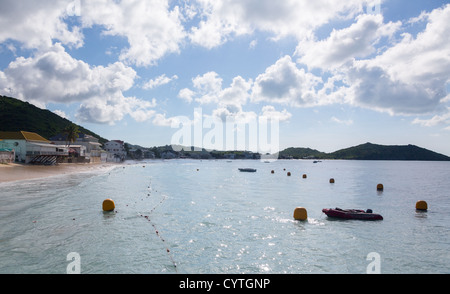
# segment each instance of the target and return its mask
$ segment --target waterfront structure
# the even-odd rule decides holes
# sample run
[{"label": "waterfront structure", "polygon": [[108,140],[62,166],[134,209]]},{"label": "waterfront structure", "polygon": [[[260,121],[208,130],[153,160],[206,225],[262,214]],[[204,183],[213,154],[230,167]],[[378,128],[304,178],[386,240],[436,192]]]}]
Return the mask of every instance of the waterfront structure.
[{"label": "waterfront structure", "polygon": [[75,151],[76,156],[78,162],[85,162],[92,163],[96,162],[97,163],[102,161],[102,153],[104,153],[101,147],[101,144],[97,138],[93,136],[82,133],[81,132],[75,142],[71,143],[67,139],[67,134],[59,134],[55,136],[50,138],[53,143],[67,146]]},{"label": "waterfront structure", "polygon": [[107,142],[104,144],[104,148],[108,153],[107,161],[112,162],[121,162],[125,160],[127,153],[125,149],[124,142],[120,140],[114,140]]},{"label": "waterfront structure", "polygon": [[53,144],[48,140],[36,133],[23,131],[17,132],[0,132],[0,149],[5,149],[14,150],[15,161],[23,163],[42,164],[49,165],[61,162],[69,155],[69,148],[62,145]]}]

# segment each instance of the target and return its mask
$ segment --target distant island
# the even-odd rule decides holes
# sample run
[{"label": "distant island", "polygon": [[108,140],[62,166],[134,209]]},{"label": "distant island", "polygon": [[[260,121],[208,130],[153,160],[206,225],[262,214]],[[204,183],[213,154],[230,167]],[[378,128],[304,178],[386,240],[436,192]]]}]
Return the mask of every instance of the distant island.
[{"label": "distant island", "polygon": [[399,160],[422,161],[449,161],[450,157],[413,145],[381,145],[369,143],[365,143],[357,146],[343,149],[330,153],[326,153],[316,150],[308,148],[289,148],[284,150],[279,153],[279,158],[292,159],[334,159],[357,160]]},{"label": "distant island", "polygon": [[[330,153],[323,152],[309,148],[295,148],[291,147],[279,152],[278,159],[313,159],[317,160],[326,159],[367,160],[401,160],[424,161],[450,161],[450,157],[413,145],[393,146],[379,145],[370,143],[367,143],[356,146],[343,149]],[[27,131],[37,133],[41,135],[45,138],[49,138],[61,132],[71,121],[61,117],[51,111],[41,109],[29,103],[13,98],[4,96],[0,96],[0,131],[7,132]],[[144,147],[125,142],[125,147],[128,159],[164,158],[168,159],[177,158],[208,159],[261,159],[261,154],[248,151],[226,151],[208,150],[200,148],[190,147],[184,147],[182,151],[177,151],[181,148],[174,148],[170,145],[156,147]],[[101,144],[105,144],[109,140],[79,125],[78,127],[81,133],[90,135],[98,139]]]}]

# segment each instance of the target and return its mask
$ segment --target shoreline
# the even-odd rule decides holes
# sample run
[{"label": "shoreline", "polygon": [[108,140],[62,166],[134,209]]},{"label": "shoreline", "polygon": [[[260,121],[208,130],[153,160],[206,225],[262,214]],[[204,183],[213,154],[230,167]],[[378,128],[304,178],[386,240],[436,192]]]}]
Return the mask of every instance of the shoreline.
[{"label": "shoreline", "polygon": [[18,181],[22,181],[46,178],[56,176],[87,172],[105,170],[108,168],[119,166],[117,163],[65,163],[52,166],[30,165],[15,163],[10,163],[8,164],[0,164],[0,183],[9,183]]}]

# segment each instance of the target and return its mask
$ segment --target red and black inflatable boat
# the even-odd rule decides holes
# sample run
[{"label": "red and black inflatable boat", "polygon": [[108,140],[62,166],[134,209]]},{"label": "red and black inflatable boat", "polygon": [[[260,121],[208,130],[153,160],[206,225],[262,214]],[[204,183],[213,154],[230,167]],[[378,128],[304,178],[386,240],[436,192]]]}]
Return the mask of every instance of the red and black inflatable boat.
[{"label": "red and black inflatable boat", "polygon": [[383,220],[383,216],[373,213],[369,208],[367,211],[354,209],[343,209],[337,208],[333,209],[332,208],[328,209],[323,209],[322,212],[326,214],[329,217],[345,219],[367,220]]}]

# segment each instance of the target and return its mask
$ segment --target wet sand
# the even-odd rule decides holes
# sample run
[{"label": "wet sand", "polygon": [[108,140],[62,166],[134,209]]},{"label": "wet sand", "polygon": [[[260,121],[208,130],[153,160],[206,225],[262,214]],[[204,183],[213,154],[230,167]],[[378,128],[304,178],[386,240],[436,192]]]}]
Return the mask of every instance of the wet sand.
[{"label": "wet sand", "polygon": [[34,179],[44,178],[48,177],[74,173],[87,172],[98,170],[111,168],[117,165],[115,164],[104,163],[92,164],[77,164],[73,163],[69,164],[60,164],[53,166],[45,166],[29,165],[13,163],[11,164],[0,164],[0,183],[7,182],[27,180]]}]

